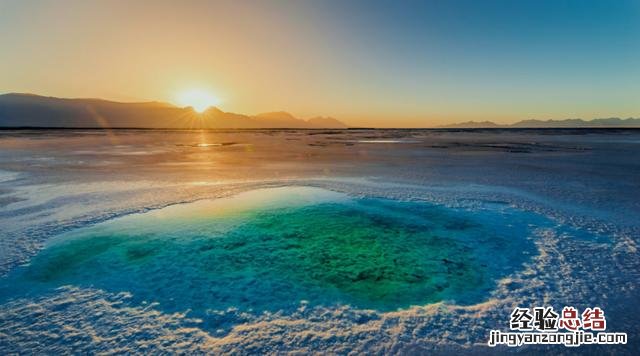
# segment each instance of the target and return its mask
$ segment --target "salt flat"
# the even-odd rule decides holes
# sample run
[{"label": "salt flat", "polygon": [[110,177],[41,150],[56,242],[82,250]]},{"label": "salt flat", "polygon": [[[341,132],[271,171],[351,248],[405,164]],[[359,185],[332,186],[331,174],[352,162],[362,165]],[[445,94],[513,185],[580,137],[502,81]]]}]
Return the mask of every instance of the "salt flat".
[{"label": "salt flat", "polygon": [[[581,308],[597,305],[605,310],[610,330],[636,335],[640,326],[630,311],[638,297],[640,218],[640,132],[635,130],[562,130],[288,130],[222,131],[105,130],[4,130],[0,132],[0,339],[0,351],[69,352],[121,351],[250,352],[298,351],[349,352],[484,351],[490,329],[507,328],[508,316],[514,306],[571,305]],[[273,192],[261,201],[268,206],[229,220],[219,220],[224,211],[207,206],[244,206],[235,200],[257,192]],[[629,345],[611,348],[607,352],[630,353],[639,346],[632,336]],[[65,246],[76,237],[82,241],[70,255]],[[206,272],[192,272],[214,260]],[[582,346],[579,351],[596,353],[599,349]],[[297,211],[276,210],[301,205]],[[288,265],[295,269],[282,277]]]}]

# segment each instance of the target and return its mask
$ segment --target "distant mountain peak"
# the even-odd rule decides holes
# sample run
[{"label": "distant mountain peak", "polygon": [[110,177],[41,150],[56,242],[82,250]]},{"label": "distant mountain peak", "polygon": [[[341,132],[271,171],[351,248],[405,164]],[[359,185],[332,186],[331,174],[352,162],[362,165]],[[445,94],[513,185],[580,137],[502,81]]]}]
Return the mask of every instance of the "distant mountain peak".
[{"label": "distant mountain peak", "polygon": [[325,117],[317,116],[319,117],[314,117],[307,120],[308,123],[312,125],[317,127],[336,128],[345,128],[349,127],[340,121],[332,117]]},{"label": "distant mountain peak", "polygon": [[472,121],[454,124],[439,126],[442,128],[582,128],[599,128],[614,127],[623,128],[627,127],[631,128],[636,127],[640,127],[640,118],[632,118],[622,119],[615,117],[609,118],[600,118],[589,120],[584,120],[579,118],[563,119],[549,119],[545,120],[531,119],[524,120],[511,124],[499,124],[489,121],[478,122]]},{"label": "distant mountain peak", "polygon": [[45,97],[43,96],[31,93],[27,93],[11,92],[12,93],[6,93],[1,95],[4,96],[12,96],[16,97],[20,96],[31,97]]},{"label": "distant mountain peak", "polygon": [[[217,114],[224,113],[222,110],[217,107],[213,106],[209,107],[202,113],[207,114]],[[191,107],[190,108],[195,111],[196,110]]]},{"label": "distant mountain peak", "polygon": [[273,112],[267,112],[258,114],[253,117],[260,118],[268,119],[287,120],[296,120],[298,119],[291,114],[285,111],[275,111]]},{"label": "distant mountain peak", "polygon": [[277,111],[251,116],[225,112],[216,107],[210,107],[201,114],[202,120],[193,120],[194,110],[190,107],[180,107],[164,102],[149,102],[129,103],[117,102],[100,99],[67,99],[19,93],[0,94],[0,127],[48,127],[103,128],[237,128],[327,128],[347,127],[344,123],[334,119],[308,121],[299,119],[284,111]]}]

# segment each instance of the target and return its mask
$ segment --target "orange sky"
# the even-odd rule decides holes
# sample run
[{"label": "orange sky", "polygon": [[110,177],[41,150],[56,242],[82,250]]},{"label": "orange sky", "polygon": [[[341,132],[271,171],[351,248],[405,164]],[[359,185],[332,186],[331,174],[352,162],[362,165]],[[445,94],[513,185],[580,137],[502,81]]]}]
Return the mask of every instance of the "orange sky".
[{"label": "orange sky", "polygon": [[[188,1],[129,2],[125,1],[0,1],[0,46],[3,55],[0,70],[0,92],[25,92],[62,97],[98,97],[122,101],[160,100],[174,102],[182,91],[203,88],[217,97],[222,110],[250,114],[283,109],[301,117],[333,116],[355,126],[428,126],[471,120],[489,120],[502,123],[532,118],[547,118],[631,116],[640,115],[638,64],[640,50],[624,41],[638,34],[636,26],[610,29],[619,32],[617,43],[596,38],[581,52],[549,55],[572,44],[561,26],[548,38],[538,38],[537,23],[522,23],[521,19],[491,13],[479,15],[472,2],[460,9],[438,8],[404,9],[369,3],[351,4],[298,1]],[[619,61],[615,66],[586,56],[597,52],[608,53]],[[469,28],[460,27],[457,18],[465,13]],[[547,26],[572,25],[572,17]],[[631,19],[613,19],[623,21],[639,20],[638,12],[630,12]],[[589,31],[586,24],[575,33]],[[517,33],[508,38],[510,26]],[[481,21],[487,16],[492,16],[487,24]]]}]

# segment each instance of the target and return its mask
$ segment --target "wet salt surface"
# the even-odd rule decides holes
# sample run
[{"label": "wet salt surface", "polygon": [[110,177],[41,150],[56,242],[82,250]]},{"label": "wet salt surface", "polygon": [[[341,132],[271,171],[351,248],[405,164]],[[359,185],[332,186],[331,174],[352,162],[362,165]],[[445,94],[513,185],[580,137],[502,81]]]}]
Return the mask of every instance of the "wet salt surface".
[{"label": "wet salt surface", "polygon": [[[418,131],[396,130],[208,132],[118,131],[110,132],[89,131],[0,132],[0,170],[8,173],[0,184],[0,270],[5,275],[28,261],[56,235],[69,233],[116,217],[198,199],[222,197],[258,188],[292,186],[318,187],[358,198],[385,198],[403,201],[424,201],[455,209],[479,210],[486,204],[497,204],[547,217],[557,225],[533,227],[532,240],[536,251],[522,268],[499,280],[480,304],[462,305],[447,301],[395,311],[366,310],[357,307],[306,303],[284,310],[252,313],[239,309],[212,310],[202,315],[166,309],[150,300],[143,302],[133,293],[94,286],[78,285],[2,302],[0,309],[0,349],[9,352],[23,350],[56,352],[113,350],[132,351],[205,351],[216,352],[316,351],[345,352],[482,351],[490,328],[506,329],[510,311],[514,305],[601,306],[606,312],[609,330],[628,332],[631,346],[614,348],[580,347],[581,352],[632,352],[637,346],[638,323],[629,311],[638,296],[638,231],[639,191],[638,135],[637,131],[570,130],[515,131]],[[421,143],[345,145],[344,140],[403,140]],[[199,143],[242,142],[251,146],[193,146]],[[602,238],[584,238],[561,227],[566,225]],[[146,155],[112,155],[107,152],[123,148]]]}]

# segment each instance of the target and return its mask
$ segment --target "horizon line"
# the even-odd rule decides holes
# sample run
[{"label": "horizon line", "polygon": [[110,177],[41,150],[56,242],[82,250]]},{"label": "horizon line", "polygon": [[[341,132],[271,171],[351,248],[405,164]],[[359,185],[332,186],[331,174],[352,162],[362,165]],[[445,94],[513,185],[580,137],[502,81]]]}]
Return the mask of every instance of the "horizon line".
[{"label": "horizon line", "polygon": [[[571,120],[580,120],[586,123],[598,120],[614,119],[623,120],[638,120],[640,117],[631,116],[624,118],[617,116],[610,116],[606,117],[597,117],[590,119],[585,119],[578,117],[537,119],[533,118],[527,119],[518,119],[510,123],[498,123],[488,120],[472,120],[432,126],[396,127],[351,126],[345,123],[348,127],[343,129],[510,129],[525,129],[528,127],[512,127],[516,124],[527,121],[537,121],[541,123],[550,122],[559,122]],[[140,101],[121,101],[96,97],[63,97],[38,94],[30,92],[3,92],[0,96],[12,95],[36,97],[63,100],[90,100],[99,101],[116,104],[161,104],[170,106],[179,109],[190,109],[199,114],[203,114],[207,111],[213,109],[221,111],[225,113],[241,115],[252,117],[258,116],[263,114],[278,113],[286,113],[298,119],[306,121],[313,118],[331,118],[341,121],[343,121],[332,116],[315,115],[305,119],[295,116],[285,109],[260,112],[255,114],[246,114],[234,112],[223,111],[219,106],[213,105],[208,107],[204,112],[200,113],[192,106],[180,106],[170,102],[158,100]],[[638,128],[638,126],[597,126],[595,127],[581,126],[572,127],[569,126],[565,127],[547,127],[552,129],[567,128],[567,129],[578,128]],[[81,127],[29,126],[16,126],[15,128],[54,129],[54,128],[75,129],[89,129]],[[172,128],[128,127],[119,127],[111,129],[165,129],[172,130]],[[240,130],[283,129],[299,129],[297,128],[266,128],[236,128]],[[464,127],[465,124],[485,124],[485,123],[492,126],[482,127]],[[323,128],[302,128],[305,130],[323,130]],[[531,127],[531,129],[541,129],[546,127]],[[0,126],[0,128],[9,127],[14,128],[11,126]],[[225,130],[213,128],[209,130]]]}]

